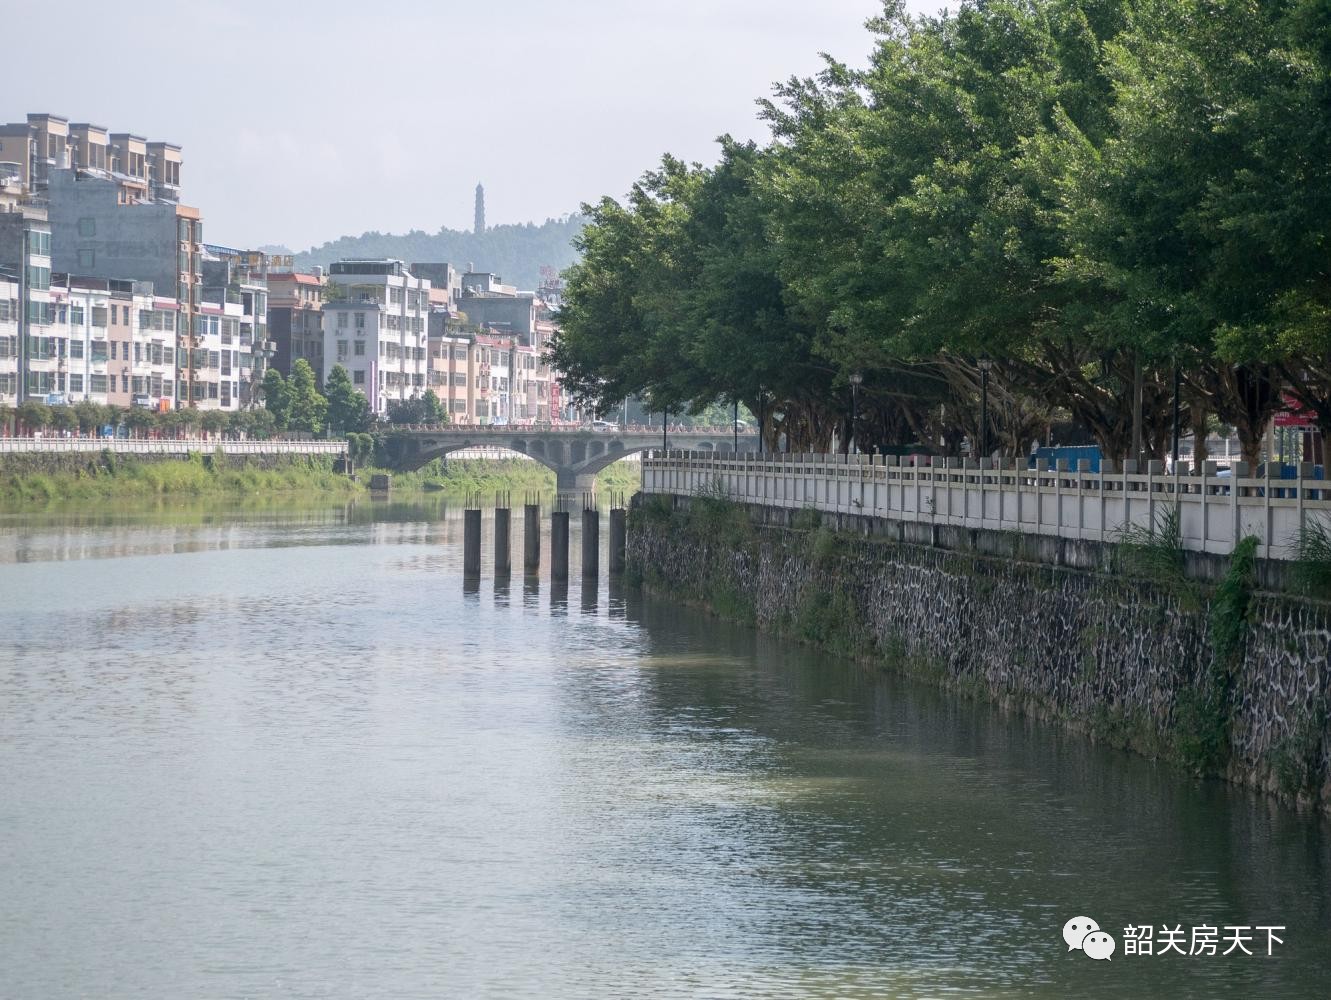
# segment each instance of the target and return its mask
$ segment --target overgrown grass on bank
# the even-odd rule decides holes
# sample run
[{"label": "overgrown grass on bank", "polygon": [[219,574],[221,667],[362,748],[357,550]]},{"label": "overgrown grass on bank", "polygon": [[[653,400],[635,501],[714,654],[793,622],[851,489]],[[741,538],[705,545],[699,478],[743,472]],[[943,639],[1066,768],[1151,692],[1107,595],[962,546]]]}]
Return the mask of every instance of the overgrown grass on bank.
[{"label": "overgrown grass on bank", "polygon": [[[395,473],[390,470],[362,469],[356,482],[332,471],[329,459],[297,460],[273,469],[230,465],[220,456],[200,455],[181,461],[139,462],[108,454],[91,459],[86,467],[73,472],[0,472],[0,508],[10,509],[73,502],[170,497],[251,497],[257,495],[309,494],[348,497],[366,493],[371,474],[386,470],[392,477],[394,492],[401,494],[434,489],[451,493],[554,492],[555,474],[534,461],[452,461],[443,469],[436,462],[414,473]],[[631,494],[638,489],[639,469],[636,463],[618,462],[602,471],[597,480],[598,492]]]},{"label": "overgrown grass on bank", "polygon": [[0,474],[0,504],[9,507],[59,502],[176,496],[234,495],[239,496],[267,493],[328,493],[346,497],[360,488],[345,477],[334,473],[326,460],[297,461],[271,470],[250,466],[230,466],[212,456],[197,455],[187,460],[164,462],[138,462],[109,455],[79,471],[7,473]]},{"label": "overgrown grass on bank", "polygon": [[[502,491],[518,494],[525,492],[553,493],[556,486],[555,473],[536,462],[520,459],[502,460],[452,460],[443,465],[437,460],[414,472],[394,473],[390,470],[363,470],[360,478],[365,479],[374,471],[384,471],[391,475],[394,490],[439,489],[451,493],[479,493],[483,496]],[[632,494],[639,489],[640,466],[633,462],[619,461],[597,474],[597,492]]]}]

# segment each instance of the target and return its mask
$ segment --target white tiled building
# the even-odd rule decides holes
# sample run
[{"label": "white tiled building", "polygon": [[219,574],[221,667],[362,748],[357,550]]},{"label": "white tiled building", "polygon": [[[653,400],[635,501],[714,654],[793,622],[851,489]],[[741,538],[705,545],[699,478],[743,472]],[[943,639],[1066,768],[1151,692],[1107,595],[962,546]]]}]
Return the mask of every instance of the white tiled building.
[{"label": "white tiled building", "polygon": [[323,384],[335,366],[341,364],[350,374],[353,386],[366,394],[373,412],[385,416],[389,403],[423,395],[427,389],[428,349],[429,280],[414,277],[403,262],[394,260],[347,261],[331,264],[328,277],[329,300],[323,304]]}]

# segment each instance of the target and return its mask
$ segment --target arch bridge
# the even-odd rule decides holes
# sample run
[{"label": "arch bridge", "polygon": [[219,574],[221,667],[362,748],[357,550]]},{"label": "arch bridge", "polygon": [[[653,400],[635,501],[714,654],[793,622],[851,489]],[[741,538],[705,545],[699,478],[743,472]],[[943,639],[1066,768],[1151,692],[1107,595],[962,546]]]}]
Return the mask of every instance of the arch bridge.
[{"label": "arch bridge", "polygon": [[[661,432],[562,430],[500,425],[404,429],[391,434],[385,443],[397,469],[411,471],[456,451],[483,446],[505,448],[534,460],[555,472],[558,490],[562,492],[589,492],[594,489],[596,473],[624,456],[663,446]],[[704,451],[733,451],[735,446],[734,436],[723,429],[718,432],[683,431],[666,435],[668,447]],[[739,434],[738,447],[740,452],[758,451],[758,438],[755,432]]]}]

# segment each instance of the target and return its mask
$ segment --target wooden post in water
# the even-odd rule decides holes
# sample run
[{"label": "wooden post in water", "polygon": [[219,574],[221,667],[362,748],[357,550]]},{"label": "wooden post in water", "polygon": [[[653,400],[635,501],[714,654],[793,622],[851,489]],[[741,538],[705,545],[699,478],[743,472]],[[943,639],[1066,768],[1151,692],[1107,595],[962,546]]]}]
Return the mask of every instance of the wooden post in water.
[{"label": "wooden post in water", "polygon": [[567,583],[568,577],[569,539],[569,512],[565,510],[557,510],[552,513],[551,546],[552,551],[551,558],[552,565],[551,572],[551,581]]},{"label": "wooden post in water", "polygon": [[469,508],[464,510],[464,577],[479,577],[481,570],[481,510],[477,508]]},{"label": "wooden post in water", "polygon": [[534,575],[539,571],[540,561],[540,505],[528,503],[524,507],[524,573]]},{"label": "wooden post in water", "polygon": [[510,507],[495,507],[494,516],[494,574],[497,579],[510,577],[511,569],[510,542]]},{"label": "wooden post in water", "polygon": [[599,511],[594,507],[583,509],[582,532],[582,575],[584,579],[596,579],[599,574]]},{"label": "wooden post in water", "polygon": [[626,563],[626,510],[622,508],[612,508],[609,513],[609,573],[614,576],[624,573]]}]

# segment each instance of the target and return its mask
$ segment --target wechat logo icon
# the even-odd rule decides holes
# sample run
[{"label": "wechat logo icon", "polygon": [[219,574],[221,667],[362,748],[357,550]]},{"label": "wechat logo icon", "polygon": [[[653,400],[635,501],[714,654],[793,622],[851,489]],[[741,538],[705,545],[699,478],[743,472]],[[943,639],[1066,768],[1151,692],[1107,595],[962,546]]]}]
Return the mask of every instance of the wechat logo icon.
[{"label": "wechat logo icon", "polygon": [[1110,960],[1116,948],[1115,938],[1101,930],[1097,922],[1089,917],[1077,916],[1067,921],[1063,928],[1063,937],[1069,951],[1080,950],[1094,960]]}]

